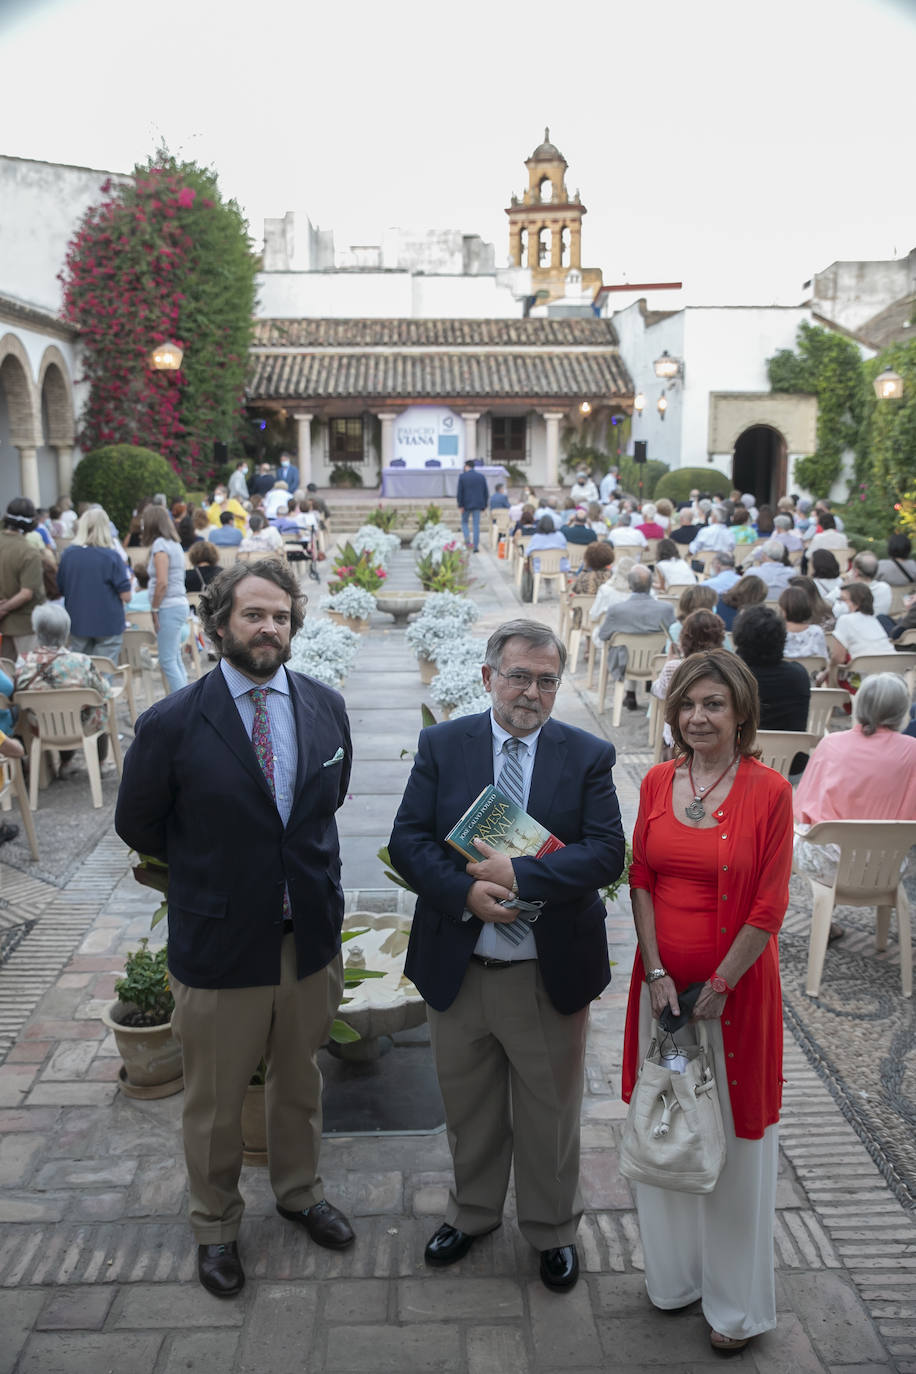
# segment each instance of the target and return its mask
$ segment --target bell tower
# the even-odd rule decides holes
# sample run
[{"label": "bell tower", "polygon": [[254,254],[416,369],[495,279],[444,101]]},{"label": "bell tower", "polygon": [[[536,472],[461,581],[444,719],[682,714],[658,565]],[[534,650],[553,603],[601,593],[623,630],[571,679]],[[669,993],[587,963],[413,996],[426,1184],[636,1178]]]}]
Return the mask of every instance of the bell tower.
[{"label": "bell tower", "polygon": [[602,283],[601,269],[581,267],[581,241],[582,219],[586,211],[578,192],[570,199],[565,177],[568,164],[559,149],[551,143],[549,128],[545,128],[544,140],[525,162],[528,173],[528,186],[520,198],[514,195],[506,212],[509,218],[509,256],[511,266],[530,268],[533,292],[543,301],[567,296],[567,286],[577,294],[592,296]]}]

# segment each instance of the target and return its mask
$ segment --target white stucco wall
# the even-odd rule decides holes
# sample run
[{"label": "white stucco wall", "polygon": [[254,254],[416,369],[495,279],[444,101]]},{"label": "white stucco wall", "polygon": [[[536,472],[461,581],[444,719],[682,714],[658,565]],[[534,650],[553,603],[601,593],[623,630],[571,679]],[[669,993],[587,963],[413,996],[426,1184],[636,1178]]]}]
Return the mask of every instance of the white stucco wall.
[{"label": "white stucco wall", "polygon": [[86,209],[103,199],[100,187],[108,177],[117,182],[130,181],[128,177],[106,171],[0,156],[0,292],[57,313],[61,304],[61,286],[56,277],[63,267],[67,247]]},{"label": "white stucco wall", "polygon": [[520,296],[526,293],[528,273],[501,272],[491,275],[447,275],[431,276],[403,271],[265,272],[258,274],[256,314],[259,318],[518,318],[523,314]]},{"label": "white stucco wall", "polygon": [[813,309],[853,333],[886,307],[912,292],[916,286],[916,249],[902,259],[879,261],[838,261],[814,277],[811,291]]}]

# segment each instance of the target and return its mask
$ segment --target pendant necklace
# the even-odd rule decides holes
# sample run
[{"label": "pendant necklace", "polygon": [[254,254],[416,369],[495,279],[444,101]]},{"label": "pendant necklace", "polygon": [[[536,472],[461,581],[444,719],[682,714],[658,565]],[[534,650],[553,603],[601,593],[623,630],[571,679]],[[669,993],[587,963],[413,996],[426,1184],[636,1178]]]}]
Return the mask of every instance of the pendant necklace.
[{"label": "pendant necklace", "polygon": [[735,754],[726,767],[713,783],[704,787],[700,787],[695,784],[692,773],[692,761],[688,763],[688,776],[691,790],[695,793],[693,799],[685,808],[685,813],[690,820],[699,821],[706,817],[706,812],[702,804],[702,799],[704,794],[712,791],[734,764],[737,754]]}]

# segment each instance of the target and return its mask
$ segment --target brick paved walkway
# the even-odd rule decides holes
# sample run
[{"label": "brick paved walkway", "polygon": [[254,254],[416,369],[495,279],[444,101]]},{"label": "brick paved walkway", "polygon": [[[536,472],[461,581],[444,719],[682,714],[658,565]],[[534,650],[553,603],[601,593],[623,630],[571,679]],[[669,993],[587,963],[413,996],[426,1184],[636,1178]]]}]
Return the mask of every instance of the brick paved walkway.
[{"label": "brick paved walkway", "polygon": [[[153,1103],[127,1100],[115,1086],[119,1058],[98,1017],[127,949],[146,933],[155,898],[131,881],[124,846],[111,835],[61,892],[0,866],[0,895],[37,921],[0,974],[0,1100],[0,1374],[78,1374],[117,1369],[129,1374],[175,1374],[185,1370],[325,1374],[438,1371],[473,1374],[551,1374],[555,1371],[699,1371],[718,1367],[698,1305],[678,1315],[655,1312],[645,1298],[638,1231],[629,1188],[617,1173],[615,1147],[623,1110],[618,1094],[623,1012],[634,941],[629,910],[619,902],[607,917],[615,981],[593,1009],[583,1113],[583,1188],[587,1209],[578,1238],[583,1277],[570,1294],[549,1294],[537,1280],[537,1259],[513,1226],[511,1199],[505,1224],[451,1271],[428,1271],[421,1260],[424,1243],[442,1216],[450,1171],[445,1135],[327,1139],[322,1167],[329,1196],[353,1216],[358,1243],[343,1255],[321,1250],[275,1214],[265,1171],[247,1168],[242,1179],[247,1207],[241,1242],[249,1282],[239,1300],[221,1304],[196,1283],[180,1145],[181,1096]],[[733,1358],[735,1366],[764,1373],[916,1371],[916,1231],[821,1081],[789,1035],[776,1234],[779,1328]],[[358,766],[341,826],[346,885],[365,894],[382,883],[374,853],[387,831],[406,771],[399,752],[413,744],[423,695],[398,632],[378,616],[347,683]],[[628,826],[634,819],[638,781],[648,763],[644,720],[629,716],[615,733],[621,801]],[[503,571],[488,554],[480,554],[482,633],[519,608]],[[608,719],[595,720],[588,693],[563,686],[556,715],[596,731],[608,731]],[[410,585],[410,561],[405,554],[393,570],[392,585]],[[556,606],[547,602],[538,615],[550,621]]]}]

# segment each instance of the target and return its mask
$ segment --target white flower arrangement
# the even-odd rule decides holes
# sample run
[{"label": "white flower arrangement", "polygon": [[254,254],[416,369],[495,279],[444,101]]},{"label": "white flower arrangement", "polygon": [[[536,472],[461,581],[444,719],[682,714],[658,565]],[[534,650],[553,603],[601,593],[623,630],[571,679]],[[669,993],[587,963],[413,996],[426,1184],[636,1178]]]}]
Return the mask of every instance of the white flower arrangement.
[{"label": "white flower arrangement", "polygon": [[433,701],[439,706],[453,709],[478,703],[483,693],[479,664],[477,667],[452,662],[443,667],[432,680],[429,690]]},{"label": "white flower arrangement", "polygon": [[357,633],[328,619],[306,619],[302,628],[292,641],[289,665],[293,670],[303,672],[331,686],[339,686],[347,676],[361,641]]},{"label": "white flower arrangement", "polygon": [[460,620],[464,625],[469,626],[479,618],[480,612],[475,602],[468,597],[451,592],[437,592],[427,595],[421,615],[423,619],[439,619],[444,618]]},{"label": "white flower arrangement", "polygon": [[411,547],[419,559],[430,555],[436,564],[440,563],[445,547],[457,545],[460,541],[458,533],[447,525],[441,524],[429,525],[418,531],[411,542]]},{"label": "white flower arrangement", "polygon": [[376,563],[386,567],[392,555],[401,549],[401,545],[399,536],[385,532],[376,526],[372,525],[363,525],[350,542],[353,548],[359,553],[366,551],[370,553]]},{"label": "white flower arrangement", "polygon": [[345,616],[357,619],[367,619],[376,609],[376,597],[367,590],[351,583],[346,585],[335,594],[325,594],[318,605],[324,610],[332,610]]},{"label": "white flower arrangement", "polygon": [[440,669],[447,666],[475,669],[479,675],[481,666],[485,663],[487,641],[479,637],[466,636],[448,640],[436,649],[435,660]]},{"label": "white flower arrangement", "polygon": [[418,619],[409,624],[406,631],[406,644],[420,656],[435,661],[441,649],[446,645],[467,637],[464,624],[460,620],[444,618],[440,619],[426,619],[422,614]]}]

